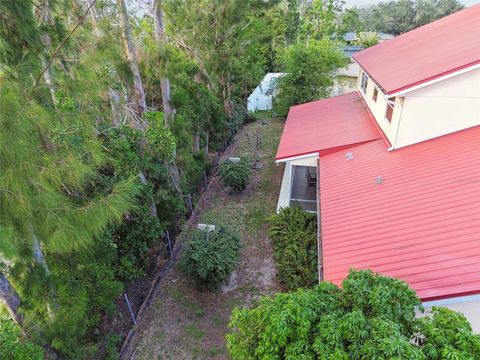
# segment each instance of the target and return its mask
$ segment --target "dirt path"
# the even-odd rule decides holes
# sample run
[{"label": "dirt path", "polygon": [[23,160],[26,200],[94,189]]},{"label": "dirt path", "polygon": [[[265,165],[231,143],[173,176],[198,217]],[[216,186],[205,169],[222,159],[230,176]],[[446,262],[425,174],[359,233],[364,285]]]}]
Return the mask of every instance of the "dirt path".
[{"label": "dirt path", "polygon": [[280,290],[275,279],[275,269],[272,257],[272,250],[267,234],[266,220],[275,210],[283,168],[274,165],[274,156],[283,125],[281,121],[276,119],[257,121],[246,126],[238,135],[235,143],[224,156],[251,156],[251,148],[249,139],[255,131],[260,134],[261,144],[258,158],[263,166],[259,169],[253,170],[249,186],[242,194],[231,194],[223,185],[218,177],[212,179],[197,208],[197,218],[193,223],[201,222],[213,224],[225,224],[236,230],[241,236],[243,246],[240,263],[229,284],[218,292],[198,291],[178,269],[173,269],[166,277],[155,303],[146,315],[150,322],[143,332],[134,358],[138,360],[165,359],[229,359],[224,337],[228,330],[227,326],[232,309],[236,306],[248,306],[263,295],[270,295]]}]

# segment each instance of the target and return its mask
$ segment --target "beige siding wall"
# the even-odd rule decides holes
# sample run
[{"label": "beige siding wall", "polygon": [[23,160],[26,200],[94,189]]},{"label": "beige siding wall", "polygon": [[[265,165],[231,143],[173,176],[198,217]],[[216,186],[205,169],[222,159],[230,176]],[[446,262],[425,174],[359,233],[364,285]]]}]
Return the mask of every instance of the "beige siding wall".
[{"label": "beige siding wall", "polygon": [[397,148],[433,138],[480,124],[480,69],[476,69],[440,82],[406,93],[396,142],[391,143]]},{"label": "beige siding wall", "polygon": [[[385,117],[387,102],[384,95],[371,79],[368,80],[367,89],[365,95],[361,89],[361,75],[357,82],[357,89],[362,95],[379,126],[391,144],[393,149],[399,148],[444,135],[480,124],[480,69],[476,69],[407,93],[403,96],[396,96],[392,122],[387,121]],[[375,88],[378,89],[377,101],[372,100],[372,96]]]},{"label": "beige siding wall", "polygon": [[[357,84],[357,88],[361,95],[362,95],[379,126],[389,141],[393,144],[396,133],[401,112],[401,105],[399,104],[395,106],[391,123],[385,117],[387,106],[387,101],[383,93],[369,77],[367,87],[365,94],[361,89],[361,81],[362,77],[360,74]],[[378,91],[378,94],[376,102],[372,99],[375,87]],[[400,102],[400,99],[396,100]]]}]

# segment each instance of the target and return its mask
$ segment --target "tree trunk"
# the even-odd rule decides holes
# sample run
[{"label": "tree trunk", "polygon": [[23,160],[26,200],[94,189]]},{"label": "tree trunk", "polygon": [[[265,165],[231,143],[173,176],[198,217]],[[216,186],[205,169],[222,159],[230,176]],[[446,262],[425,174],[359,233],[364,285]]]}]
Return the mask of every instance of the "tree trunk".
[{"label": "tree trunk", "polygon": [[[149,206],[150,211],[150,215],[153,217],[157,217],[158,215],[157,209],[155,203],[152,201]],[[142,184],[147,185],[148,183],[148,181],[143,171],[140,171],[138,175]]]},{"label": "tree trunk", "polygon": [[4,274],[0,272],[0,299],[6,307],[12,319],[22,328],[23,319],[22,315],[18,311],[20,304],[20,299],[17,293],[13,287]]},{"label": "tree trunk", "polygon": [[198,154],[200,151],[200,136],[198,132],[196,133],[195,133],[193,141],[193,152],[194,154]]},{"label": "tree trunk", "polygon": [[133,45],[128,15],[124,0],[117,0],[117,3],[120,16],[121,32],[121,38],[124,55],[128,63],[133,76],[133,90],[137,111],[137,119],[134,124],[136,128],[142,131],[146,130],[146,124],[143,118],[143,113],[147,110],[145,94],[141,76],[136,59]]},{"label": "tree trunk", "polygon": [[34,231],[33,227],[31,223],[28,224],[28,225],[31,238],[32,242],[33,255],[34,259],[44,270],[46,275],[50,277],[50,271],[46,261],[38,239]]},{"label": "tree trunk", "polygon": [[96,0],[86,0],[87,9],[88,8],[90,8],[90,14],[92,25],[96,34],[98,35],[100,34],[100,30],[98,24],[99,15],[97,10],[95,4],[92,5],[92,3]]},{"label": "tree trunk", "polygon": [[120,101],[121,103],[119,92],[111,88],[109,90],[109,95],[113,119],[113,123],[115,127],[119,127],[122,123],[122,111]]},{"label": "tree trunk", "polygon": [[[168,78],[162,74],[160,78],[160,84],[165,126],[169,127],[171,122],[173,119],[175,110],[171,105],[171,98],[170,83]],[[166,44],[167,42],[163,19],[163,14],[161,0],[154,0],[154,36],[159,45]],[[180,174],[174,159],[173,161],[165,164],[166,167],[173,186],[178,193],[181,194],[180,181]]]},{"label": "tree trunk", "polygon": [[[28,226],[31,238],[32,244],[33,255],[34,261],[42,267],[44,271],[47,278],[50,277],[51,273],[47,263],[39,241],[32,224],[29,222]],[[55,299],[57,295],[56,294],[56,290],[54,285],[49,278],[47,282],[49,283],[51,300],[53,304],[54,312],[50,303],[47,303],[47,311],[51,320],[54,318],[55,311],[58,310],[58,305]]]},{"label": "tree trunk", "polygon": [[[170,103],[171,99],[170,87],[170,83],[168,77],[162,75],[160,79],[160,83],[162,99],[162,103],[164,115],[165,124],[168,126],[170,122],[173,118],[174,110]],[[156,41],[160,44],[166,44],[167,41],[164,26],[163,18],[163,14],[161,6],[161,0],[155,0],[154,7],[154,36]]]},{"label": "tree trunk", "polygon": [[[43,75],[46,85],[50,91],[52,102],[57,105],[56,90],[53,79],[53,73],[52,66],[47,67],[48,62],[51,51],[52,46],[52,42],[49,34],[46,31],[41,34],[41,40],[43,47],[43,51],[40,55],[40,58],[42,66],[47,71],[44,71]],[[41,25],[53,26],[53,18],[50,11],[49,2],[45,1],[37,13],[37,17]]]}]

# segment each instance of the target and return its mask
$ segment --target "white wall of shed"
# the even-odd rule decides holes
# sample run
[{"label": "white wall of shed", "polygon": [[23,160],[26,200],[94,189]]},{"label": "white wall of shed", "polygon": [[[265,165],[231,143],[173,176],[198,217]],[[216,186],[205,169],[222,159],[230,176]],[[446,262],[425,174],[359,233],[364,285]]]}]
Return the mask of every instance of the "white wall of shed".
[{"label": "white wall of shed", "polygon": [[260,83],[250,95],[247,100],[247,110],[251,112],[267,110],[271,110],[272,106],[273,96],[265,94],[269,88],[272,80],[285,75],[284,73],[267,73]]}]

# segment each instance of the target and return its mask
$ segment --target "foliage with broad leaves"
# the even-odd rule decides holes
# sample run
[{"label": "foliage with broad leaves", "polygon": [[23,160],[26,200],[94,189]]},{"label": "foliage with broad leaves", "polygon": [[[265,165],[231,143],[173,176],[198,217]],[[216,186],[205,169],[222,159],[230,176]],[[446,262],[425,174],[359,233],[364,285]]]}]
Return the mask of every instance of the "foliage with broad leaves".
[{"label": "foliage with broad leaves", "polygon": [[323,282],[310,289],[301,289],[291,293],[277,294],[273,298],[265,297],[253,308],[235,308],[230,321],[231,332],[227,336],[227,346],[233,360],[276,359],[410,359],[414,360],[465,359],[480,359],[480,336],[473,333],[470,326],[463,315],[444,308],[434,309],[432,314],[420,319],[416,318],[416,309],[422,309],[421,303],[412,289],[404,282],[365,270],[359,271],[352,270],[340,287],[328,282]]}]

